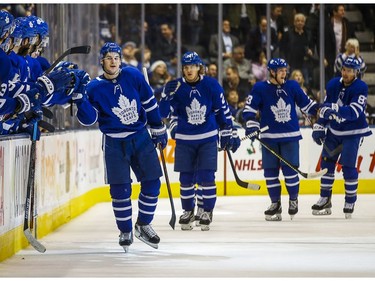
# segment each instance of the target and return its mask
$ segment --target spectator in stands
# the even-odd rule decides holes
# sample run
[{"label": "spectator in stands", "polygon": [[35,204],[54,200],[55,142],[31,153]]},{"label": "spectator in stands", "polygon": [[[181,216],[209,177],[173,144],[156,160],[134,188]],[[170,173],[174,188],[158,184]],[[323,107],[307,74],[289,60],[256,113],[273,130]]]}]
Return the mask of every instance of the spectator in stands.
[{"label": "spectator in stands", "polygon": [[[300,86],[305,93],[309,96],[309,98],[317,102],[319,102],[315,96],[313,92],[310,87],[309,87],[305,84],[305,80],[302,71],[298,69],[294,69],[291,74],[290,79],[293,80],[297,81]],[[304,117],[299,107],[296,106],[298,118],[299,118],[299,124],[303,126],[309,126],[310,124],[308,120]],[[316,122],[316,118],[312,117],[309,117],[312,122]]]},{"label": "spectator in stands", "polygon": [[143,65],[142,64],[142,50],[140,49],[136,49],[134,53],[134,58],[138,61],[138,65],[137,67],[142,73],[142,67],[146,67],[148,73],[149,71],[150,73],[151,61],[151,56],[152,54],[150,49],[146,46],[143,50],[144,54],[144,58]]},{"label": "spectator in stands", "polygon": [[325,62],[326,70],[325,68],[326,77],[326,81],[329,81],[334,75],[334,66],[335,60],[339,53],[345,52],[345,45],[346,41],[350,38],[355,38],[354,28],[345,17],[345,8],[343,4],[338,4],[333,6],[331,17],[325,21]]},{"label": "spectator in stands", "polygon": [[[222,52],[222,59],[224,60],[232,57],[233,48],[238,45],[239,45],[239,39],[235,36],[231,34],[231,28],[229,20],[223,20],[222,29],[222,36],[221,41],[223,54]],[[210,61],[215,63],[217,62],[218,54],[218,43],[219,41],[218,34],[215,34],[210,36],[209,51]]]},{"label": "spectator in stands", "polygon": [[340,53],[336,58],[334,68],[335,72],[335,76],[341,76],[341,71],[343,63],[346,59],[348,57],[356,58],[360,63],[361,65],[358,78],[362,78],[363,77],[365,70],[366,72],[367,67],[363,59],[360,55],[359,41],[355,38],[349,38],[346,43],[345,46],[345,51],[344,53]]},{"label": "spectator in stands", "polygon": [[258,60],[252,61],[252,72],[256,80],[256,82],[261,81],[265,81],[267,78],[268,72],[267,65],[267,61],[265,53],[262,51],[259,53]]},{"label": "spectator in stands", "polygon": [[224,5],[224,17],[230,21],[231,25],[231,33],[239,39],[240,44],[245,44],[248,35],[252,27],[256,26],[257,18],[256,9],[254,4],[244,4],[246,3],[239,4],[235,4],[231,3],[230,5]]},{"label": "spectator in stands", "polygon": [[127,41],[122,47],[122,67],[128,66],[132,66],[136,67],[138,66],[138,62],[136,59],[134,54],[137,49],[137,48],[136,44],[132,41]]},{"label": "spectator in stands", "polygon": [[153,55],[153,59],[157,60],[161,60],[165,62],[167,66],[169,72],[174,76],[176,75],[177,57],[177,41],[174,34],[174,26],[168,23],[162,23],[160,26],[160,34],[156,41],[154,49],[151,50]]},{"label": "spectator in stands", "polygon": [[202,28],[204,24],[203,17],[203,4],[187,4],[182,6],[182,32],[184,35],[185,43],[189,45],[194,46],[200,44],[200,36]]},{"label": "spectator in stands", "polygon": [[310,87],[309,87],[305,84],[305,80],[302,71],[298,69],[294,69],[291,74],[290,79],[297,81],[300,86],[305,93],[309,96],[309,98],[318,102],[317,98],[316,97]]},{"label": "spectator in stands", "polygon": [[225,70],[226,74],[226,78],[224,79],[223,80],[223,86],[225,94],[228,94],[230,90],[237,90],[239,97],[239,102],[243,102],[247,99],[246,98],[252,87],[248,80],[241,79],[239,75],[237,67],[231,66]]},{"label": "spectator in stands", "polygon": [[274,4],[276,5],[272,5],[271,10],[271,17],[270,22],[271,28],[273,28],[275,30],[277,34],[277,39],[279,43],[282,39],[282,38],[284,31],[285,25],[284,20],[282,16],[283,9],[283,5],[279,4]]},{"label": "spectator in stands", "polygon": [[[228,90],[230,91],[226,94],[226,99],[228,103],[229,108],[233,117],[236,117],[236,115],[239,109],[239,98],[237,90],[233,89],[232,90]],[[243,108],[244,104],[242,101],[242,106]]]},{"label": "spectator in stands", "polygon": [[217,79],[217,74],[218,76],[217,69],[217,65],[214,63],[210,63],[207,68],[206,71],[206,75],[214,78]]},{"label": "spectator in stands", "polygon": [[[233,66],[237,67],[239,74],[240,78],[249,81],[252,85],[256,83],[255,78],[252,72],[251,61],[245,58],[244,55],[244,47],[241,45],[234,47],[232,57],[225,60],[223,64],[223,68],[224,70],[228,68],[229,66]],[[224,79],[225,77],[225,70],[224,72]]]},{"label": "spectator in stands", "polygon": [[294,19],[293,26],[291,27],[284,33],[283,38],[280,43],[280,56],[285,58],[288,62],[290,66],[290,71],[297,69],[301,70],[306,80],[306,84],[310,84],[310,77],[313,69],[312,60],[313,52],[310,47],[311,41],[310,33],[306,32],[305,27],[306,17],[301,13],[295,14]]},{"label": "spectator in stands", "polygon": [[151,70],[149,82],[150,80],[150,85],[154,91],[154,94],[158,101],[159,101],[161,97],[161,93],[165,84],[174,78],[173,77],[169,72],[168,72],[166,63],[165,62],[161,60],[157,60],[151,65],[150,70],[150,72]]},{"label": "spectator in stands", "polygon": [[[245,58],[253,61],[257,61],[259,57],[259,53],[263,51],[266,55],[267,41],[267,19],[265,16],[261,16],[258,25],[253,28],[250,32],[247,40],[245,46]],[[271,39],[270,48],[272,57],[274,56],[274,52],[277,48],[278,42],[276,31],[271,27]]]}]

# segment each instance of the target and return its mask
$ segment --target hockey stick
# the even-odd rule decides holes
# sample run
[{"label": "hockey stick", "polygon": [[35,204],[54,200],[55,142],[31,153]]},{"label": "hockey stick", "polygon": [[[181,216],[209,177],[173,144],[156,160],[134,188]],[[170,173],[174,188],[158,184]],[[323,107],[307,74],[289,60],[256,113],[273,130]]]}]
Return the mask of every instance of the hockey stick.
[{"label": "hockey stick", "polygon": [[[163,151],[161,144],[158,144],[158,147],[160,152],[162,163],[164,174],[166,182],[167,189],[171,207],[172,213],[171,220],[170,218],[169,225],[173,228],[171,229],[175,229],[176,218],[176,214],[173,199],[173,197],[170,185],[167,169]],[[143,69],[142,69],[145,80],[148,84],[150,87],[150,85],[147,73],[147,70],[144,66]]]},{"label": "hockey stick", "polygon": [[[55,61],[45,72],[44,74],[47,74],[51,72],[57,64],[63,60],[66,56],[73,54],[89,54],[91,50],[91,46],[89,45],[85,45],[83,46],[79,46],[73,47],[67,50],[61,55]],[[70,105],[71,109],[70,110],[70,115],[73,116],[73,103],[71,100]]]},{"label": "hockey stick", "polygon": [[[261,132],[265,131],[269,129],[269,128],[267,125],[265,126],[259,130],[252,133],[241,138],[240,141],[245,141],[243,140],[249,139],[257,135]],[[225,149],[219,148],[218,147],[218,151],[222,151]]]},{"label": "hockey stick", "polygon": [[48,74],[49,73],[54,69],[56,65],[62,61],[66,56],[73,54],[89,54],[92,46],[86,45],[83,46],[78,46],[67,49],[64,53],[57,58],[50,67],[46,70],[44,74]]},{"label": "hockey stick", "polygon": [[163,147],[162,149],[160,142],[158,145],[158,147],[160,152],[162,163],[167,188],[170,201],[171,208],[172,210],[172,214],[169,224],[172,228],[173,229],[175,229],[176,218],[176,214],[174,205],[173,201],[173,197],[170,185],[167,169],[163,151]]},{"label": "hockey stick", "polygon": [[[242,187],[245,188],[253,190],[258,190],[260,189],[260,185],[252,183],[249,183],[241,180],[238,175],[235,168],[234,162],[232,158],[231,154],[229,150],[226,150],[233,173],[237,184]],[[241,141],[242,141],[248,138],[251,138],[266,130],[270,127],[266,126],[257,131],[252,133],[248,135],[241,139]]]},{"label": "hockey stick", "polygon": [[269,126],[267,125],[263,127],[259,130],[252,133],[243,137],[242,139],[241,137],[241,141],[252,138],[252,137],[256,136],[260,133],[265,131],[269,129]]},{"label": "hockey stick", "polygon": [[34,191],[35,175],[36,150],[36,142],[37,122],[35,122],[33,126],[33,133],[30,154],[29,173],[26,194],[25,210],[24,221],[24,227],[23,225],[24,234],[31,245],[39,252],[44,253],[46,249],[36,238],[32,236],[28,221],[29,219],[29,214],[33,211],[29,209],[31,205],[30,202],[31,198]]},{"label": "hockey stick", "polygon": [[[323,148],[326,150],[330,157],[332,157],[341,152],[343,147],[342,143],[333,150],[332,151],[330,150],[322,139],[320,139],[320,141],[323,145]],[[303,112],[301,111],[304,117],[308,122],[309,123],[311,128],[313,129],[313,124],[309,117]]]},{"label": "hockey stick", "polygon": [[44,116],[49,119],[52,119],[54,116],[52,111],[47,108],[42,106],[42,108],[43,116]]},{"label": "hockey stick", "polygon": [[243,181],[239,178],[237,173],[235,167],[231,154],[229,150],[227,150],[226,153],[227,153],[230,164],[235,178],[237,184],[241,187],[252,190],[258,190],[260,189],[260,185],[252,183],[245,182]]},{"label": "hockey stick", "polygon": [[43,120],[41,120],[38,122],[38,126],[48,131],[49,132],[53,132],[55,131],[55,127],[51,124]]},{"label": "hockey stick", "polygon": [[301,171],[290,163],[290,162],[285,159],[276,152],[269,146],[257,136],[254,137],[261,143],[262,147],[263,146],[270,152],[280,160],[283,162],[293,170],[307,179],[320,177],[327,173],[328,169],[326,168],[318,172],[310,173],[306,173]]}]

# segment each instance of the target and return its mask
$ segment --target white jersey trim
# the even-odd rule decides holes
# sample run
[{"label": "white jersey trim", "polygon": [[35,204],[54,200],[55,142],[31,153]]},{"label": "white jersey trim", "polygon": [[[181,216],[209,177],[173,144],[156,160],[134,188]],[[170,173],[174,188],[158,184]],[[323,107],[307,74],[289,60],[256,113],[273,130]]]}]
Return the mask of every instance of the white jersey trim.
[{"label": "white jersey trim", "polygon": [[132,131],[134,132],[129,132],[113,133],[106,133],[107,136],[114,138],[125,138],[137,132]]},{"label": "white jersey trim", "polygon": [[297,131],[295,132],[276,133],[261,133],[261,138],[271,138],[269,139],[276,138],[278,139],[281,138],[296,137],[301,136],[301,132],[299,131]]},{"label": "white jersey trim", "polygon": [[201,134],[191,135],[182,134],[178,133],[177,132],[175,137],[176,139],[185,140],[199,140],[207,138],[209,138],[218,134],[218,131],[216,130],[215,130]]},{"label": "white jersey trim", "polygon": [[344,136],[359,135],[364,134],[370,132],[370,131],[369,127],[364,128],[355,130],[341,131],[335,130],[328,126],[329,130],[335,135],[340,136]]}]

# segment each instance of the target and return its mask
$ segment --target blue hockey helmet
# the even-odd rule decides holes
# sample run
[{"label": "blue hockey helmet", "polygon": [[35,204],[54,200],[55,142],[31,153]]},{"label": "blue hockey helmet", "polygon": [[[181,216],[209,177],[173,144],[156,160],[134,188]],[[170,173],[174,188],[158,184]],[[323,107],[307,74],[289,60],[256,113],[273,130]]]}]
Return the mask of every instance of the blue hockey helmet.
[{"label": "blue hockey helmet", "polygon": [[117,44],[112,42],[106,42],[103,46],[100,51],[100,59],[103,59],[107,53],[112,52],[118,53],[121,59],[122,55],[122,51],[121,47]]},{"label": "blue hockey helmet", "polygon": [[10,29],[12,25],[12,23],[14,19],[13,15],[8,12],[4,10],[0,10],[0,38],[2,39],[5,35]]},{"label": "blue hockey helmet", "polygon": [[42,18],[35,16],[29,16],[29,17],[33,22],[37,34],[39,34],[40,38],[40,43],[42,47],[46,47],[49,42],[49,30],[48,25]]},{"label": "blue hockey helmet", "polygon": [[203,65],[203,63],[201,59],[197,53],[195,52],[188,51],[182,56],[181,61],[182,66],[187,65]]},{"label": "blue hockey helmet", "polygon": [[349,57],[344,61],[342,66],[346,68],[348,68],[356,70],[360,70],[361,66],[361,64],[359,60],[355,58]]},{"label": "blue hockey helmet", "polygon": [[19,17],[14,20],[11,28],[10,31],[9,37],[13,38],[13,44],[16,46],[21,46],[22,40],[28,38],[31,45],[35,44],[37,40],[37,35],[35,27],[33,21],[28,17]]},{"label": "blue hockey helmet", "polygon": [[279,58],[274,58],[269,60],[267,67],[268,70],[272,70],[277,71],[277,69],[282,68],[288,68],[288,65],[285,59]]}]

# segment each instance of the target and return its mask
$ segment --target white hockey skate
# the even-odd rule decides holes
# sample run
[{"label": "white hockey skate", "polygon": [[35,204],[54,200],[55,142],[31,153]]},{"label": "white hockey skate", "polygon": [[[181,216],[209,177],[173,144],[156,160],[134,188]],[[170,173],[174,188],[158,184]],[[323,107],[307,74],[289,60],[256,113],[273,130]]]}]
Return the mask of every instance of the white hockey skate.
[{"label": "white hockey skate", "polygon": [[201,216],[204,211],[205,210],[201,207],[198,207],[197,212],[195,215],[195,224],[198,228],[200,225],[200,220]]},{"label": "white hockey skate", "polygon": [[151,225],[152,224],[144,225],[139,225],[137,222],[135,225],[135,232],[134,234],[138,239],[152,247],[156,249],[158,248],[158,245],[160,241],[160,239],[159,237],[153,229]]},{"label": "white hockey skate", "polygon": [[119,245],[122,246],[126,254],[128,252],[129,248],[129,247],[133,242],[133,233],[131,232],[123,233],[122,231],[119,236]]},{"label": "white hockey skate", "polygon": [[268,209],[264,212],[266,221],[281,221],[282,219],[281,212],[282,214],[282,209],[280,200],[276,202],[271,204]]},{"label": "white hockey skate", "polygon": [[331,197],[320,197],[317,203],[312,206],[312,214],[320,216],[321,215],[331,215],[332,212],[331,211],[332,206],[331,201]]},{"label": "white hockey skate", "polygon": [[293,220],[294,216],[298,213],[298,199],[294,200],[289,200],[289,204],[288,213],[290,215],[290,219]]},{"label": "white hockey skate", "polygon": [[352,218],[352,214],[354,210],[354,207],[355,203],[349,203],[345,202],[345,204],[343,210],[346,219],[350,219]]},{"label": "white hockey skate", "polygon": [[199,222],[201,227],[201,231],[206,231],[210,230],[210,224],[212,221],[212,215],[213,217],[212,211],[208,212],[204,211],[201,216]]},{"label": "white hockey skate", "polygon": [[194,214],[194,209],[191,211],[184,211],[182,215],[180,216],[179,223],[181,226],[181,230],[192,230],[193,228],[193,223],[195,219]]}]

